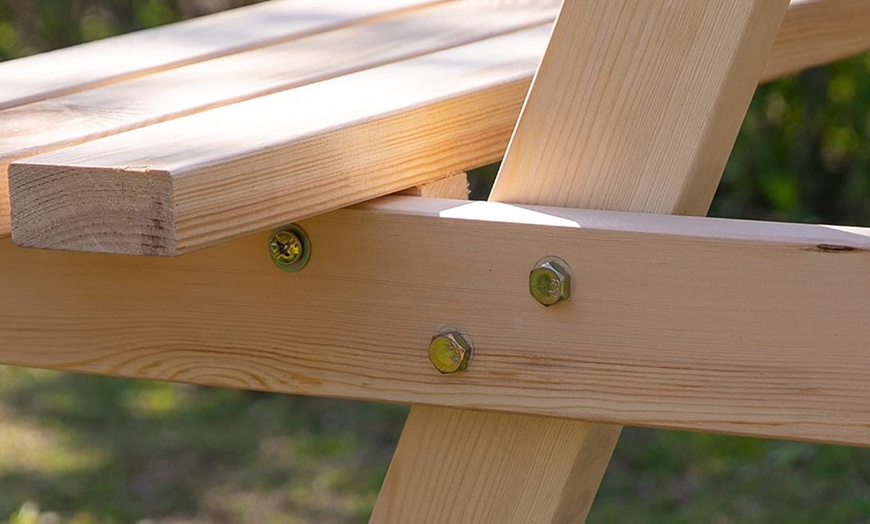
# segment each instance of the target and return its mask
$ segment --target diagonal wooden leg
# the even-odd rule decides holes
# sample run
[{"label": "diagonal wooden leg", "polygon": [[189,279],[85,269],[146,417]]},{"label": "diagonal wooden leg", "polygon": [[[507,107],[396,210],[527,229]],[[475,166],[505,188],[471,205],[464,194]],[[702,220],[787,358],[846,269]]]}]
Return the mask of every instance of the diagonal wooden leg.
[{"label": "diagonal wooden leg", "polygon": [[588,512],[620,431],[620,426],[526,416],[478,412],[448,408],[414,406],[408,419],[372,519],[377,522],[431,522],[435,523],[484,522],[516,523],[539,522],[540,515],[551,515],[552,522],[577,522]]},{"label": "diagonal wooden leg", "polygon": [[[566,0],[517,126],[491,198],[500,201],[660,213],[705,215],[789,0],[707,0],[703,2],[674,2],[666,0]],[[617,427],[574,421],[415,407],[409,418],[372,517],[373,522],[563,523],[584,521],[620,431]]]}]

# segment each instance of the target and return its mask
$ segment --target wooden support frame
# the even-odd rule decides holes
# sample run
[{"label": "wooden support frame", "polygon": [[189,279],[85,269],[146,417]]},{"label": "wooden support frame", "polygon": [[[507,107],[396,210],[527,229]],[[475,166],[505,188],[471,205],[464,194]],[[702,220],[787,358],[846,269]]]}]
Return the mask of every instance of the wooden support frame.
[{"label": "wooden support frame", "polygon": [[[266,232],[181,257],[164,258],[39,251],[15,247],[8,238],[0,241],[0,364],[319,396],[467,408],[623,424],[870,446],[868,326],[862,317],[870,291],[870,229],[618,213],[407,197],[390,197],[302,222],[314,249],[308,268],[297,274],[276,269],[268,256]],[[528,295],[527,275],[540,253],[556,253],[569,262],[576,276],[575,298],[554,308],[543,308]],[[429,337],[444,324],[461,325],[472,337],[478,352],[467,373],[441,376],[425,356]],[[306,328],[287,335],[287,319]]]},{"label": "wooden support frame", "polygon": [[[626,371],[631,375],[639,369],[660,381],[659,398],[668,411],[655,412],[655,422],[637,423],[656,427],[714,428],[715,431],[864,444],[866,421],[832,428],[829,410],[824,412],[825,424],[819,421],[819,407],[800,394],[800,402],[790,406],[780,384],[763,389],[758,375],[744,391],[774,391],[778,401],[775,410],[765,411],[772,399],[745,398],[742,405],[738,394],[718,398],[717,388],[735,380],[734,373],[752,374],[738,367],[717,366],[713,371],[691,359],[710,356],[697,333],[685,330],[690,315],[686,302],[697,310],[709,290],[693,280],[687,292],[673,290],[673,282],[692,274],[693,268],[680,266],[685,273],[670,276],[666,293],[669,303],[663,308],[657,303],[657,317],[650,306],[643,312],[656,319],[655,333],[680,334],[683,338],[667,338],[639,367],[636,361],[625,361],[622,346],[608,346],[606,338],[580,344],[583,355],[578,361],[575,347],[558,354],[568,365],[554,365],[550,351],[565,344],[561,337],[565,320],[578,318],[576,310],[561,305],[562,315],[549,313],[550,318],[516,313],[515,304],[507,311],[514,313],[514,322],[532,319],[536,331],[552,320],[556,327],[541,338],[547,346],[536,346],[541,340],[522,340],[514,325],[510,336],[487,355],[498,356],[507,347],[507,358],[522,359],[522,366],[533,372],[518,371],[516,359],[505,370],[511,378],[500,377],[490,367],[480,367],[482,373],[464,373],[453,381],[442,380],[429,393],[438,397],[437,401],[411,401],[460,407],[479,407],[467,399],[483,397],[483,409],[491,410],[488,414],[449,408],[415,407],[373,521],[416,521],[422,518],[457,522],[566,522],[584,519],[620,430],[618,425],[601,424],[600,421],[621,423],[629,412],[643,418],[649,407],[639,408],[640,394],[594,382],[607,374],[617,378]],[[649,3],[624,16],[622,3],[593,0],[580,9],[580,2],[567,1],[553,36],[552,44],[538,75],[493,195],[493,199],[650,212],[702,214],[710,199],[751,89],[762,65],[761,58],[771,41],[785,2],[762,2],[761,0],[710,1],[708,6]],[[311,379],[324,371],[328,375],[342,369],[342,360],[378,356],[378,366],[393,371],[392,359],[397,357],[402,367],[401,349],[382,343],[371,332],[349,331],[361,336],[346,355],[331,350],[310,370],[299,374],[297,362],[289,363],[282,344],[276,350],[270,337],[250,368],[242,371],[233,365],[234,349],[221,337],[215,358],[201,375],[203,367],[186,368],[189,349],[184,346],[202,334],[167,330],[174,320],[162,316],[164,333],[174,333],[176,346],[171,351],[176,360],[168,367],[153,358],[152,347],[140,347],[123,355],[106,354],[105,340],[84,332],[74,346],[84,340],[85,350],[77,349],[58,360],[56,354],[27,354],[34,361],[50,362],[49,367],[100,371],[117,356],[118,368],[109,368],[111,374],[125,374],[131,362],[143,355],[150,361],[132,374],[171,369],[173,379],[180,368],[182,379],[196,383],[217,383],[231,376],[231,380],[255,381],[253,387],[271,388],[272,382],[285,389],[288,380],[310,384],[311,389],[345,387],[335,376]],[[652,230],[623,216],[602,219],[610,225],[591,229],[592,236],[585,239],[605,243],[595,235],[606,236],[608,246],[618,246],[611,235],[618,235],[620,241],[647,246],[646,255],[659,253],[649,244],[663,241],[696,264],[703,259],[710,266],[723,258],[709,258],[726,248],[740,263],[761,255],[766,260],[786,259],[810,273],[819,260],[794,253],[797,246],[812,257],[854,255],[868,251],[864,230],[840,229],[821,233],[804,230],[792,234],[777,226],[776,233],[761,240],[739,226],[718,231],[707,225],[649,221],[658,224]],[[757,295],[750,298],[761,305],[763,318],[777,326],[732,341],[730,358],[739,355],[746,362],[752,358],[737,343],[750,342],[769,358],[770,341],[765,335],[781,335],[776,344],[794,344],[794,355],[816,366],[811,376],[793,376],[794,368],[771,363],[762,376],[770,381],[772,369],[793,398],[802,380],[813,379],[814,400],[834,404],[844,383],[863,379],[863,371],[852,367],[858,337],[865,334],[855,327],[854,319],[840,323],[825,313],[854,314],[854,309],[836,309],[842,297],[825,303],[829,307],[821,312],[798,300],[802,308],[796,315],[775,300],[772,304]],[[119,317],[129,324],[129,298],[118,298],[113,291],[91,289],[101,300],[89,302],[92,299],[75,287],[94,275],[92,267],[85,267],[86,255],[64,255],[63,268],[49,270],[49,280],[75,301],[120,307]],[[562,211],[510,207],[521,214],[530,213],[549,225],[520,221],[492,219],[492,212],[505,209],[490,206],[472,222],[487,221],[486,236],[515,226],[523,227],[526,234],[543,238],[562,236],[563,230],[574,230],[578,224],[559,223]],[[495,412],[508,411],[486,390],[494,383],[511,392],[510,381],[534,385],[535,372],[549,381],[537,383],[538,389],[546,390],[552,379],[559,386],[557,395],[548,397],[551,405],[535,404],[520,411],[535,417]],[[795,320],[811,326],[816,318],[806,314],[821,316],[825,326],[842,326],[843,339],[833,346],[834,364],[820,372],[818,355],[811,355],[802,344],[811,344],[814,349],[824,342],[817,333],[805,333],[799,342],[794,335],[801,330]],[[372,220],[414,217],[407,223],[425,229],[427,226],[416,219],[432,220],[440,226],[455,218],[453,210],[438,210],[438,218],[417,211],[402,212],[403,200],[382,202],[385,207],[396,206],[379,215],[374,208],[361,209],[363,225]],[[399,294],[377,295],[379,314],[393,312],[397,305],[412,309],[406,290],[427,288],[426,282],[413,279],[402,284]],[[490,485],[484,505],[454,505],[445,512],[439,502],[458,492]],[[689,421],[699,395],[710,406],[727,397],[728,417]],[[325,280],[321,289],[309,287],[305,277],[292,281],[306,291],[307,305],[330,310],[329,302],[317,302],[337,288]],[[223,296],[203,304],[198,281],[194,287],[181,276],[182,289],[199,289],[185,298],[220,317],[225,300],[230,303],[237,298]],[[378,394],[394,395],[397,377],[384,378],[379,371],[371,372],[362,381],[363,389],[376,385]],[[446,463],[455,441],[473,442],[474,460],[461,464]],[[14,337],[9,352],[0,346],[0,357],[20,358],[23,354],[16,344],[33,344],[40,337],[25,327],[23,336]],[[733,333],[737,316],[719,304],[709,310],[721,315],[715,329]],[[438,302],[451,291],[437,287],[437,297],[417,295],[419,301],[435,300],[440,318],[448,317],[455,302]],[[11,255],[12,265],[21,264],[24,283],[35,287],[45,285],[27,272],[25,260]],[[576,34],[576,22],[589,14],[593,20],[591,36]],[[70,318],[80,314],[62,306],[55,313],[67,329],[75,323]],[[154,265],[151,270],[178,285],[172,266]],[[58,284],[70,264],[75,276],[85,278],[70,287]],[[662,271],[653,258],[653,274],[638,268],[648,279],[642,281],[646,291],[657,282],[655,271]],[[157,285],[152,289],[132,287],[147,297],[151,292],[172,294],[176,289]],[[241,278],[253,288],[263,290],[258,270]],[[693,382],[691,372],[704,371],[704,381],[715,383],[710,390]],[[862,284],[842,291],[849,306],[856,301],[855,290],[866,291]],[[725,304],[747,290],[718,290]],[[683,351],[677,364],[688,368],[667,365],[668,350]],[[839,261],[850,270],[865,263],[864,256]],[[9,281],[9,288],[26,304],[22,283]],[[482,240],[478,247],[496,251],[511,243],[501,236],[502,247]],[[663,330],[674,311],[682,312],[681,322]],[[623,336],[629,333],[627,319],[639,320],[621,310]],[[332,268],[346,285],[357,277]],[[713,38],[704,31],[721,28],[723,37],[712,44]],[[788,257],[767,252],[768,244],[785,249]],[[607,360],[614,357],[600,353],[604,347],[619,353],[619,362]],[[612,284],[626,275],[615,272],[604,279]],[[404,223],[398,236],[407,239],[412,227]],[[790,291],[789,299],[802,298],[802,292],[783,286]],[[382,284],[396,279],[373,276],[371,282]],[[465,281],[464,288],[480,291],[476,281]],[[627,297],[651,299],[642,293],[625,291]],[[633,388],[644,381],[633,376],[626,382]],[[354,295],[355,306],[369,299],[367,295]],[[644,318],[640,326],[652,333],[652,322]],[[612,67],[607,76],[594,72],[602,66]],[[687,384],[693,409],[685,408]],[[227,327],[202,322],[215,332]],[[667,101],[669,95],[683,102],[679,107]],[[740,424],[752,424],[752,430],[732,429]],[[607,309],[600,301],[592,317]],[[416,360],[402,371],[415,373]],[[576,89],[581,101],[565,96]],[[203,241],[196,249],[225,238]],[[594,267],[604,272],[605,264],[600,259]],[[279,368],[271,369],[264,362],[274,360]],[[854,273],[835,272],[837,280]],[[292,353],[294,359],[308,357],[299,351]],[[610,261],[615,268],[625,270],[623,263]],[[584,258],[571,247],[572,259]],[[662,22],[657,28],[643,17]],[[822,295],[818,288],[812,288],[814,299]],[[566,416],[575,420],[546,418],[548,416]],[[328,341],[320,343],[333,350],[337,348]],[[775,433],[787,425],[787,435]],[[435,479],[425,475],[427,471],[436,471]],[[173,247],[160,254],[177,254]],[[560,388],[569,384],[567,398]],[[238,271],[238,267],[223,267],[222,270]],[[373,344],[380,344],[376,355],[372,351]],[[699,317],[695,327],[709,319]],[[704,246],[696,253],[692,244]],[[742,243],[752,244],[752,254]],[[107,263],[99,269],[113,271]],[[645,57],[637,62],[632,53]],[[250,260],[242,256],[245,269]],[[738,319],[745,330],[746,319]],[[445,401],[453,393],[459,398]],[[472,209],[462,205],[463,214]],[[380,255],[369,257],[368,265]],[[581,315],[579,323],[590,321]],[[614,46],[616,40],[628,45]],[[319,334],[336,336],[334,331]],[[17,311],[9,311],[14,321]],[[493,360],[479,364],[492,366]],[[15,332],[11,322],[6,329]],[[551,366],[544,372],[542,363]]]},{"label": "wooden support frame", "polygon": [[[787,5],[787,0],[706,1],[701,3],[629,2],[606,0],[565,0],[547,49],[534,80],[494,187],[490,200],[666,213],[704,213],[708,207]],[[571,522],[584,521],[622,428],[575,421],[567,439],[559,439],[556,431],[517,450],[499,426],[504,423],[518,428],[522,425],[471,413],[453,434],[460,441],[486,441],[498,450],[496,457],[537,457],[540,447],[565,449],[568,457],[593,457],[597,460],[563,460],[551,466],[558,485],[545,484],[558,494],[543,505],[522,498],[525,471],[495,478],[491,470],[477,469],[471,476],[464,467],[449,469],[445,479],[434,487],[428,477],[455,453],[452,441],[441,439],[422,462],[403,452],[402,440],[376,508],[388,506],[403,517],[391,521],[418,520],[440,509],[444,500],[456,500],[476,484],[496,484],[488,497],[490,510],[469,519],[467,511],[454,516],[461,522]],[[430,425],[445,425],[461,415],[450,416],[434,413],[432,419],[412,419],[415,435]],[[410,481],[400,490],[393,490],[388,478],[398,470]],[[536,423],[544,428],[556,428],[561,421],[542,418]],[[531,484],[543,484],[534,476],[527,479]],[[505,516],[503,507],[515,508]]]},{"label": "wooden support frame", "polygon": [[[491,195],[491,200],[667,213],[703,213],[707,209],[770,48],[788,5],[787,1],[704,2],[680,4],[566,0],[562,7],[547,49],[533,83]],[[489,495],[488,510],[469,519],[467,511],[450,517],[461,522],[572,522],[585,520],[621,428],[575,421],[561,439],[553,431],[546,440],[531,440],[518,449],[499,426],[523,426],[483,415],[468,415],[457,430],[449,422],[463,416],[437,413],[411,420],[409,429],[418,440],[429,427],[446,428],[424,460],[416,460],[403,436],[376,508],[391,507],[394,522],[427,518],[443,507],[443,500],[456,500],[478,484],[495,484],[502,488]],[[544,506],[522,498],[524,471],[515,471],[506,478],[493,476],[492,470],[453,467],[432,487],[428,476],[444,470],[440,462],[450,455],[455,440],[465,442],[486,441],[497,449],[496,457],[537,457],[539,448],[561,447],[577,459],[551,465],[555,486],[531,475],[526,480],[559,493]],[[543,418],[535,422],[543,428],[554,428],[561,422]],[[399,471],[407,482],[390,481]],[[411,467],[416,475],[402,474]]]}]

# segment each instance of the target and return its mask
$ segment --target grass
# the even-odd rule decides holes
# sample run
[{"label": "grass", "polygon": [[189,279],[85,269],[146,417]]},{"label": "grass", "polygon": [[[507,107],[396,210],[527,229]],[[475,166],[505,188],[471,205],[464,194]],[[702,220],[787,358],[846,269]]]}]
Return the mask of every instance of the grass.
[{"label": "grass", "polygon": [[[0,516],[8,516],[9,524],[92,523],[344,523],[365,522],[373,505],[407,412],[404,407],[268,394],[0,367]],[[589,522],[707,522],[716,524],[766,522],[870,522],[870,451],[861,449],[676,432],[626,428],[591,515]]]},{"label": "grass", "polygon": [[148,519],[158,522],[364,522],[373,504],[406,414],[406,408],[139,381],[133,381],[0,367],[0,515],[12,515],[24,507],[23,519],[37,506],[62,518],[63,522],[127,523]]}]

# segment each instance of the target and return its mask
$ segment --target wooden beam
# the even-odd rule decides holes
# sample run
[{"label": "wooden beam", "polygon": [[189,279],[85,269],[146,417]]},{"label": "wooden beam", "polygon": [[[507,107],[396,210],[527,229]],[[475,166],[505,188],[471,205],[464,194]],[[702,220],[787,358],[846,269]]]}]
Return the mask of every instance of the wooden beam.
[{"label": "wooden beam", "polygon": [[542,26],[209,111],[38,156],[9,166],[13,239],[23,246],[135,254],[174,255],[424,183],[447,173],[465,170],[499,159],[532,74],[545,47],[550,28]]},{"label": "wooden beam", "polygon": [[469,193],[469,187],[466,173],[459,173],[418,186],[413,187],[396,193],[398,195],[423,197],[430,198],[449,198],[461,200],[467,200]]},{"label": "wooden beam", "polygon": [[[282,273],[269,259],[265,232],[178,258],[136,257],[19,249],[8,239],[0,240],[0,359],[4,364],[300,394],[455,407],[591,420],[612,423],[870,446],[870,365],[866,305],[870,290],[870,233],[868,229],[629,214],[389,196],[372,204],[336,212],[302,222],[314,249],[309,265],[300,273]],[[574,298],[555,307],[543,308],[528,295],[528,271],[546,253],[563,257],[575,272]],[[461,327],[472,338],[477,352],[467,372],[442,376],[429,364],[426,347],[432,334],[445,324]]]},{"label": "wooden beam", "polygon": [[[711,201],[771,45],[789,1],[723,0],[689,3],[627,2],[566,0],[497,177],[489,200],[658,213],[705,213]],[[569,518],[564,517],[562,498],[542,513],[538,522],[584,522],[622,428],[577,421],[574,438],[566,444],[591,457],[572,464],[568,478],[582,479],[584,501]],[[568,484],[560,495],[566,500],[577,496]]]},{"label": "wooden beam", "polygon": [[792,0],[772,50],[761,80],[765,82],[786,76],[811,67],[827,64],[838,60],[870,51],[870,0]]},{"label": "wooden beam", "polygon": [[[783,0],[756,1],[650,2],[639,5],[603,0],[592,2],[566,2],[560,17],[581,20],[588,31],[556,27],[537,78],[554,78],[545,84],[535,83],[521,115],[522,123],[515,132],[491,196],[492,200],[602,209],[701,215],[706,214],[788,3]],[[560,174],[556,180],[541,176],[512,177],[513,172]],[[558,97],[570,87],[575,95]]]},{"label": "wooden beam", "polygon": [[[706,213],[768,53],[789,2],[785,0],[717,0],[695,3],[566,0],[526,101],[489,200],[659,213]],[[585,487],[583,504],[567,518],[562,511],[563,500],[542,513],[539,522],[584,522],[606,468],[607,460],[590,463],[570,464],[569,478],[580,478]],[[621,428],[577,421],[577,432],[587,432],[567,444],[599,457],[612,455]],[[579,496],[566,487],[561,496],[568,499]],[[605,435],[588,443],[589,435]]]},{"label": "wooden beam", "polygon": [[[281,84],[283,73],[280,64],[296,65],[296,60],[277,60],[274,55],[279,50],[301,50],[330,47],[322,45],[343,35],[362,33],[373,27],[397,29],[391,19],[318,36],[310,36],[290,43],[147,76],[139,80],[59,98],[43,103],[30,104],[17,110],[0,112],[0,164],[0,239],[11,232],[5,172],[8,162],[27,156],[92,139],[271,91]],[[807,67],[866,50],[868,46],[863,29],[868,15],[867,0],[793,1],[762,77],[767,80]],[[531,24],[543,16],[550,17],[552,6],[545,0],[527,5],[502,5],[470,0],[435,7],[440,16],[427,18],[442,20],[445,12],[469,10],[470,14],[447,32],[458,38],[477,38],[474,34],[462,35],[452,32],[465,21],[475,20],[468,30],[472,33],[498,26],[497,20],[510,11]],[[75,84],[82,69],[77,68],[60,76],[61,67],[54,64],[50,76],[34,74],[33,79],[51,79],[51,86]],[[327,53],[320,63],[350,64],[355,51],[365,53],[368,46],[341,47],[341,53]],[[88,45],[66,50],[62,53],[82,53],[83,58],[60,60],[62,64],[78,64],[99,50]],[[503,152],[514,121],[505,120],[501,132],[492,134],[502,139],[497,148]],[[112,39],[119,52],[116,58],[107,57],[106,65],[125,57],[124,50],[136,42]],[[210,79],[208,90],[203,91],[189,78]],[[423,24],[418,44],[426,46],[426,29],[440,30]],[[435,10],[419,10],[400,15],[412,19]],[[11,74],[9,68],[21,60],[0,65],[3,75]],[[524,92],[517,89],[515,103],[518,108]],[[38,88],[30,85],[23,92],[40,93]],[[526,79],[531,80],[532,71],[525,68]],[[404,46],[390,46],[402,54]],[[299,7],[306,4],[293,2],[287,5]],[[263,71],[264,59],[270,66]],[[318,67],[320,74],[329,69]],[[162,51],[154,57],[167,56]],[[52,57],[67,56],[48,53]],[[140,157],[133,164],[143,163]]]},{"label": "wooden beam", "polygon": [[[441,50],[551,22],[560,6],[558,0],[535,0],[521,4],[475,0],[462,0],[408,11],[291,41],[165,71],[65,96],[0,111],[0,203],[0,215],[8,215],[6,169],[12,161],[206,110]],[[546,36],[542,31],[538,48],[542,52]],[[530,80],[532,67],[520,67]],[[509,124],[505,124],[502,143],[506,143]]]},{"label": "wooden beam", "polygon": [[[575,421],[454,409],[418,406],[412,409],[370,522],[479,523],[483,522],[516,523],[542,522],[541,515],[552,515],[555,522],[577,522],[577,515],[585,515],[599,483],[572,473],[589,469],[604,470],[612,453],[601,453],[618,434],[619,426],[600,424],[579,424]],[[438,498],[449,489],[454,497]],[[513,497],[494,496],[495,493],[510,493]],[[445,448],[451,449],[445,454],[432,453]],[[407,500],[417,501],[419,505],[407,504]],[[580,446],[569,445],[580,441]]]},{"label": "wooden beam", "polygon": [[[370,522],[475,522],[521,523],[538,521],[549,516],[563,520],[578,515],[585,515],[597,489],[598,479],[577,473],[590,468],[603,471],[613,450],[605,445],[616,441],[620,426],[494,413],[485,413],[418,405],[412,407],[373,512]],[[467,199],[467,181],[463,175],[416,188],[411,194],[445,198],[458,194],[461,199]],[[580,446],[560,444],[578,442]]]},{"label": "wooden beam", "polygon": [[269,2],[235,9],[186,21],[0,63],[0,77],[5,82],[0,97],[0,110],[150,73],[331,30],[392,13],[434,3],[430,0],[337,0],[326,3],[319,0],[274,0]]},{"label": "wooden beam", "polygon": [[[486,467],[500,469],[503,465],[490,453],[481,453],[481,449],[473,449],[474,444],[461,446],[462,452],[456,444],[462,436],[455,426],[463,424],[463,417],[475,417],[461,410],[416,405],[411,408],[371,518],[370,523],[388,521],[405,522],[420,521],[419,516],[401,514],[402,507],[396,508],[393,502],[400,499],[391,495],[398,493],[415,498],[430,497],[440,491],[436,488],[441,481],[450,482],[450,478],[436,480],[434,475],[428,476],[432,483],[427,485],[405,477],[407,473],[425,463],[425,468],[436,471],[466,464],[471,468],[479,467],[485,463]],[[469,195],[467,175],[462,174],[405,190],[398,194],[431,198],[450,198],[467,201]],[[445,505],[447,514],[429,516],[445,522],[456,520],[455,516],[474,514],[481,502],[473,491],[480,486],[456,487],[463,495]],[[452,443],[453,453],[445,456],[431,451],[441,449],[448,442]],[[417,465],[414,469],[405,467],[405,462],[412,462]],[[414,487],[419,487],[422,493],[414,493]],[[534,467],[534,464],[524,464],[520,467]],[[525,439],[521,436],[518,440],[521,446]],[[492,414],[490,418],[495,419],[501,415]],[[480,442],[486,447],[492,442]],[[535,438],[534,434],[524,438]]]}]

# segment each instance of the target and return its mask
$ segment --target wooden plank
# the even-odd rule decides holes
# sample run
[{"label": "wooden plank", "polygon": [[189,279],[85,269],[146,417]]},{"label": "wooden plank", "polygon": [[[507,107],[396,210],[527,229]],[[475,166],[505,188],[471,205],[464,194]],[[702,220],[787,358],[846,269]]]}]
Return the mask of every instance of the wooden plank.
[{"label": "wooden plank", "polygon": [[[302,222],[315,251],[303,272],[283,273],[269,261],[265,232],[181,257],[138,257],[31,250],[14,247],[9,239],[0,240],[0,363],[15,365],[311,395],[478,409],[636,425],[870,446],[870,366],[866,304],[870,291],[870,232],[866,229],[616,213],[392,196],[372,204],[335,212]],[[553,308],[543,308],[528,295],[527,271],[545,253],[565,258],[575,273],[574,298]],[[432,334],[443,325],[458,325],[472,337],[477,352],[467,372],[442,376],[429,364],[426,347]]]},{"label": "wooden plank", "polygon": [[870,51],[870,0],[792,0],[790,7],[781,27],[762,77],[762,81],[773,80],[812,67],[826,64],[845,58]]},{"label": "wooden plank", "polygon": [[[205,73],[218,74],[204,64],[201,69],[184,68],[176,73],[168,73],[129,84],[140,88],[131,99],[129,90],[123,99],[124,110],[115,110],[111,102],[121,96],[118,90],[95,90],[107,96],[95,96],[91,93],[68,97],[43,104],[34,104],[15,112],[1,112],[0,126],[6,125],[6,136],[0,139],[0,220],[0,239],[10,233],[10,224],[5,171],[8,162],[23,156],[113,133],[166,118],[174,114],[184,114],[202,107],[205,102],[216,104],[209,93],[232,93],[239,87],[237,74],[233,81],[214,82],[204,93],[192,94],[191,89],[197,89],[188,79]],[[867,15],[866,0],[826,0],[817,2],[792,2],[763,77],[768,80],[829,59],[839,58],[860,48],[855,28],[861,27]],[[167,79],[183,80],[173,85],[175,95],[162,97],[146,96],[155,90],[155,78],[161,89],[168,89]],[[146,117],[138,112],[131,114],[132,108],[154,108],[154,104],[164,104],[161,116]],[[242,60],[247,81],[251,81],[251,68],[260,67],[257,60]],[[504,129],[498,136],[504,137],[499,149],[504,150],[513,121],[503,121]],[[280,65],[288,61],[270,61],[270,71],[280,74]],[[806,46],[798,36],[811,32],[810,44]],[[239,67],[239,58],[227,58],[224,63]],[[248,58],[267,55],[272,52],[265,50],[261,53],[242,55]],[[493,17],[504,5],[500,2],[492,6]],[[342,54],[328,54],[327,59],[341,60]],[[509,7],[523,13],[524,4]],[[516,93],[518,105],[523,94],[519,89]],[[50,125],[46,125],[46,114],[51,116]],[[87,119],[82,112],[83,108],[88,108]],[[476,15],[466,18],[471,20],[483,15]],[[491,3],[480,0],[486,7]],[[533,71],[527,71],[529,80]],[[95,98],[100,102],[94,105]]]},{"label": "wooden plank", "polygon": [[[559,6],[558,0],[535,0],[521,3],[486,0],[464,0],[423,8],[317,35],[187,66],[66,96],[0,111],[0,202],[0,214],[7,214],[6,167],[14,160],[178,117],[416,56],[551,22]],[[524,68],[530,79],[531,70]]]},{"label": "wooden plank", "polygon": [[[707,211],[787,5],[785,0],[756,1],[650,2],[640,5],[602,0],[588,2],[566,2],[559,18],[582,20],[588,32],[557,25],[537,75],[554,79],[539,87],[536,82],[527,101],[492,193],[492,200],[616,210],[703,215]],[[546,177],[515,177],[512,173],[555,173],[557,180]],[[569,86],[576,95],[559,97]]]},{"label": "wooden plank", "polygon": [[468,181],[466,173],[459,173],[418,186],[407,189],[397,193],[397,195],[412,196],[431,198],[450,198],[464,200],[468,198],[469,194],[469,190]]},{"label": "wooden plank", "polygon": [[242,51],[345,26],[397,11],[435,3],[431,0],[337,0],[326,2],[319,0],[274,0],[164,26],[0,63],[0,76],[3,80],[3,89],[0,93],[0,109],[11,107],[161,70]]},{"label": "wooden plank", "polygon": [[[693,3],[566,0],[515,130],[489,200],[663,213],[705,213],[713,196],[767,55],[788,5],[788,0],[715,0]],[[588,432],[567,444],[606,459],[591,463],[570,464],[568,478],[582,479],[584,503],[568,516],[562,509],[566,503],[559,499],[535,519],[539,522],[584,522],[622,428],[577,421],[578,432]],[[559,495],[571,501],[578,497],[567,484]],[[589,434],[598,436],[593,443],[586,442]]]},{"label": "wooden plank", "polygon": [[[599,451],[619,433],[619,426],[600,424],[579,424],[575,421],[432,407],[415,407],[410,415],[370,522],[536,523],[555,506],[560,506],[552,522],[576,522],[578,513],[589,510],[576,507],[592,500],[599,484],[581,476],[568,477],[572,472],[593,469],[604,470],[611,455]],[[403,500],[425,501],[432,499],[432,503],[415,508]],[[433,457],[433,451],[449,447],[452,452]],[[492,496],[498,490],[516,495],[511,498]],[[446,491],[446,485],[455,496],[448,498],[437,498]],[[423,468],[427,475],[414,475]],[[567,445],[572,442],[581,442],[580,446]],[[388,496],[399,493],[404,498]]]},{"label": "wooden plank", "polygon": [[547,41],[549,27],[541,26],[174,120],[16,162],[9,167],[13,238],[25,246],[137,254],[173,255],[417,185],[446,174],[497,161],[521,106],[522,97]]}]

